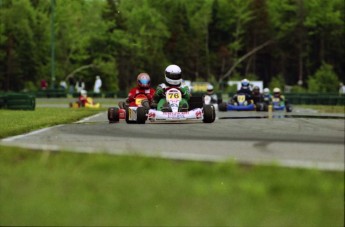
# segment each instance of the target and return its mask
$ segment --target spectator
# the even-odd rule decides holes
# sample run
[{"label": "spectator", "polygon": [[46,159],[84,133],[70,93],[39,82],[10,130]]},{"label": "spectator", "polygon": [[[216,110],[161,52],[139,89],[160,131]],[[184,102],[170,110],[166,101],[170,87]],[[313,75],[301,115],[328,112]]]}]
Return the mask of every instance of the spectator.
[{"label": "spectator", "polygon": [[61,80],[63,81],[60,81],[60,89],[65,90],[67,89],[67,84],[65,80]]},{"label": "spectator", "polygon": [[99,75],[97,75],[96,78],[94,86],[94,93],[96,94],[100,94],[102,85],[102,81]]},{"label": "spectator", "polygon": [[69,88],[69,92],[72,96],[73,95],[75,86],[75,81],[74,77],[69,77],[68,80]]},{"label": "spectator", "polygon": [[85,83],[83,78],[79,78],[77,82],[76,81],[76,85],[75,87],[77,92],[79,93],[83,90],[85,90]]},{"label": "spectator", "polygon": [[46,80],[44,79],[42,79],[40,85],[41,90],[46,90],[48,88],[48,84]]}]

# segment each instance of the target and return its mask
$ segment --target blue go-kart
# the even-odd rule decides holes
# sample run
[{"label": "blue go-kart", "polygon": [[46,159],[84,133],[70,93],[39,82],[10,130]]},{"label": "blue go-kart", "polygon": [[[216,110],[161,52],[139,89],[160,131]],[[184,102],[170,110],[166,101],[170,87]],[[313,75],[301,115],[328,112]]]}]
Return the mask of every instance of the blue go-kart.
[{"label": "blue go-kart", "polygon": [[275,111],[282,111],[286,110],[286,112],[292,112],[292,106],[289,104],[283,101],[282,101],[278,98],[272,98],[272,104],[271,102],[272,108],[272,110]]},{"label": "blue go-kart", "polygon": [[256,109],[249,95],[245,94],[236,94],[231,100],[229,103],[221,102],[218,106],[219,111],[253,111]]}]

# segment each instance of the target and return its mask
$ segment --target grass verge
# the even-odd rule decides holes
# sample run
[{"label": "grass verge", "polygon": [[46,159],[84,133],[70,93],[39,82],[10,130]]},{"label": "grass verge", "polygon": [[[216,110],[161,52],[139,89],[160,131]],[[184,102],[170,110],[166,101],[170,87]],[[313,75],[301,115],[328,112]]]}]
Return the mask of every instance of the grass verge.
[{"label": "grass verge", "polygon": [[82,108],[78,109],[62,108],[45,108],[41,107],[43,108],[38,108],[34,111],[8,110],[0,110],[0,138],[16,135],[28,132],[33,130],[60,124],[73,122],[88,116],[92,115],[105,110],[101,109],[86,109]]},{"label": "grass verge", "polygon": [[339,105],[335,106],[317,105],[296,105],[296,107],[304,108],[307,109],[311,109],[319,111],[321,113],[345,113],[345,106],[341,106]]},{"label": "grass verge", "polygon": [[83,154],[64,152],[43,152],[0,146],[0,226],[20,225],[31,226],[49,225],[54,226],[204,226],[344,226],[344,172],[324,172],[316,170],[283,168],[272,166],[240,166],[234,163],[212,163],[186,162],[131,156],[116,156],[104,154]]}]

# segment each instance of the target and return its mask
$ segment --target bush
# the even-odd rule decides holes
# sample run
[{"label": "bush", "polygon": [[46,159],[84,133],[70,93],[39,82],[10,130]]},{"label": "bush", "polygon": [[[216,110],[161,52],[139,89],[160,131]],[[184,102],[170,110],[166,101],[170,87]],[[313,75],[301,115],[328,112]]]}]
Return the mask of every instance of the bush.
[{"label": "bush", "polygon": [[299,85],[294,85],[293,87],[292,85],[291,92],[292,93],[306,93],[306,88],[303,87]]},{"label": "bush", "polygon": [[275,88],[277,87],[281,89],[282,91],[282,87],[283,88],[285,84],[284,77],[280,74],[272,78],[271,82],[269,83],[269,87],[271,91]]},{"label": "bush", "polygon": [[314,75],[309,77],[308,82],[308,91],[311,92],[317,92],[321,93],[334,92],[334,93],[338,92],[339,86],[339,81],[338,77],[334,71],[332,66],[326,63],[323,63],[321,67],[318,69]]}]

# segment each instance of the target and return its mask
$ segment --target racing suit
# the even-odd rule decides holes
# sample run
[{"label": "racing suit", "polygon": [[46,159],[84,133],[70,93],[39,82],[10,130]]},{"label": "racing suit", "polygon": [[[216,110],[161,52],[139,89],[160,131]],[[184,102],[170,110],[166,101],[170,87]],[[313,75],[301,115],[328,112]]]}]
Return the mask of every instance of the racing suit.
[{"label": "racing suit", "polygon": [[264,101],[264,98],[262,94],[258,93],[258,94],[253,93],[252,97],[253,99],[254,104],[261,103],[265,102]]},{"label": "racing suit", "polygon": [[276,103],[280,106],[287,104],[286,103],[285,97],[283,95],[279,94],[280,95],[273,95],[271,98],[273,103]]},{"label": "racing suit", "polygon": [[126,99],[126,103],[128,104],[135,101],[135,97],[140,94],[145,94],[149,102],[150,107],[152,105],[153,97],[155,93],[155,89],[153,88],[141,88],[138,86],[133,88],[129,91],[128,98]]},{"label": "racing suit", "polygon": [[265,104],[270,105],[272,101],[272,96],[273,95],[269,94],[264,95],[266,94],[263,95],[263,100]]},{"label": "racing suit", "polygon": [[253,99],[251,90],[248,88],[246,89],[242,88],[240,89],[239,89],[235,95],[230,99],[229,103],[233,104],[237,102],[237,95],[242,94],[244,94],[246,98],[246,100],[248,103],[249,104],[253,103]]},{"label": "racing suit", "polygon": [[[78,101],[77,101],[80,107],[85,107],[85,104],[88,103],[88,99],[88,97],[86,96],[81,95],[80,97],[79,95]],[[89,103],[89,104],[93,104],[91,103]]]},{"label": "racing suit", "polygon": [[174,85],[170,85],[163,83],[157,87],[157,88],[153,98],[154,98],[154,100],[157,104],[157,110],[162,111],[163,106],[164,107],[166,107],[167,104],[165,95],[167,90],[171,89],[172,88],[176,88],[180,90],[182,95],[182,98],[179,104],[179,112],[182,108],[187,110],[189,109],[189,105],[188,102],[191,95],[188,86]]}]

